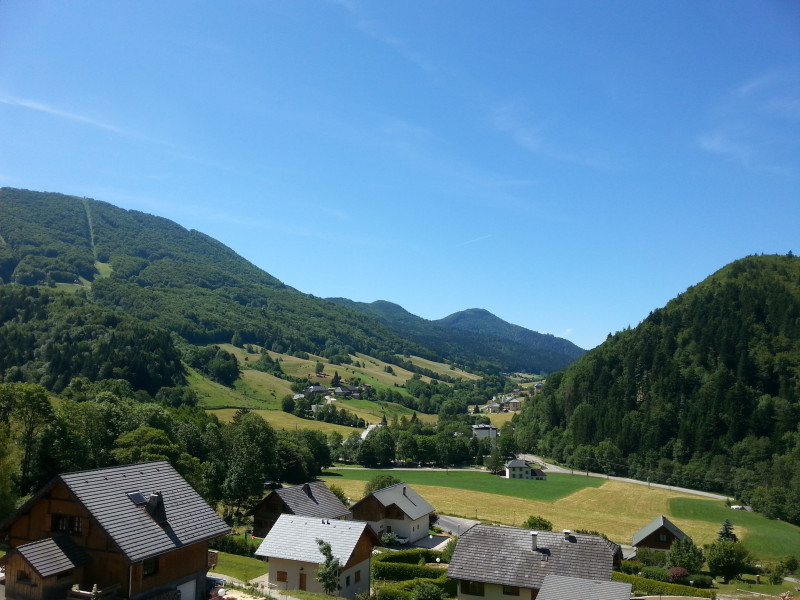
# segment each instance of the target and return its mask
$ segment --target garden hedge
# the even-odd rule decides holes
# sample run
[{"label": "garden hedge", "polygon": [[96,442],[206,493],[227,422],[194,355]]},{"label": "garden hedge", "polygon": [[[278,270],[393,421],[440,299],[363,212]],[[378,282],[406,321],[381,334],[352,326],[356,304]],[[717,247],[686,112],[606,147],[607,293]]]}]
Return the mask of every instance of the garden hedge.
[{"label": "garden hedge", "polygon": [[612,574],[612,580],[627,583],[631,583],[633,587],[633,592],[642,594],[651,595],[688,596],[707,598],[716,598],[716,592],[711,590],[703,589],[687,586],[656,581],[615,571]]}]

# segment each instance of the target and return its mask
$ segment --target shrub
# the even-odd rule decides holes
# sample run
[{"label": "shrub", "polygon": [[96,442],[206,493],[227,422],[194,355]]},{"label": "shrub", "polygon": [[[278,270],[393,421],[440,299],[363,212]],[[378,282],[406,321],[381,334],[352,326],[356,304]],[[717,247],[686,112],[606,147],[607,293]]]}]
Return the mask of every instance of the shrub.
[{"label": "shrub", "polygon": [[661,567],[645,566],[641,572],[641,576],[645,578],[654,580],[662,582],[669,582],[669,573],[666,569]]},{"label": "shrub", "polygon": [[715,598],[716,594],[713,590],[701,589],[697,587],[693,587],[656,581],[619,572],[612,572],[612,581],[624,582],[632,584],[634,593],[648,595],[663,595],[688,596],[710,598]]},{"label": "shrub", "polygon": [[443,590],[438,586],[430,582],[422,580],[417,583],[412,592],[415,600],[442,600],[443,596]]},{"label": "shrub", "polygon": [[687,582],[691,580],[693,586],[696,587],[706,589],[711,588],[713,584],[713,579],[709,576],[701,574],[690,574],[687,578]]},{"label": "shrub", "polygon": [[386,533],[382,534],[380,538],[383,545],[387,547],[390,547],[398,545],[398,540],[397,536],[393,533]]},{"label": "shrub", "polygon": [[637,551],[636,558],[647,566],[664,566],[666,563],[666,553],[646,548],[642,548]]},{"label": "shrub", "polygon": [[668,570],[668,578],[671,583],[679,583],[686,584],[686,579],[689,573],[685,568],[681,567],[673,567]]},{"label": "shrub", "polygon": [[442,562],[446,563],[450,563],[458,541],[458,536],[451,538],[447,543],[442,551],[441,556]]},{"label": "shrub", "polygon": [[523,524],[522,526],[528,529],[542,531],[552,531],[552,523],[546,519],[542,517],[534,515],[531,515]]},{"label": "shrub", "polygon": [[621,562],[619,570],[624,573],[634,575],[638,575],[639,572],[641,572],[645,565],[641,562],[637,560],[626,560]]},{"label": "shrub", "polygon": [[393,584],[383,586],[378,589],[376,596],[376,600],[417,600],[417,590],[421,584],[430,584],[440,589],[443,595],[453,597],[457,596],[457,582],[443,575],[431,580],[432,578],[403,581]]}]

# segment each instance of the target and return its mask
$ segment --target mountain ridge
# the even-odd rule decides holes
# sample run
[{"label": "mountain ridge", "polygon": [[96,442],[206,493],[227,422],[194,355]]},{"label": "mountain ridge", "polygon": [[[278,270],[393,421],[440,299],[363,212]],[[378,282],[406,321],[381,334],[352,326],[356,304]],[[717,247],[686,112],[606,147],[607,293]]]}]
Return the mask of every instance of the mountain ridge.
[{"label": "mountain ridge", "polygon": [[[191,343],[228,343],[236,333],[246,343],[255,343],[280,352],[310,351],[326,358],[362,352],[390,361],[395,355],[415,354],[425,358],[451,361],[479,371],[494,372],[521,370],[540,374],[562,368],[571,360],[558,353],[543,352],[531,358],[519,360],[529,351],[516,341],[486,335],[485,350],[477,351],[476,333],[449,329],[437,329],[437,335],[447,330],[451,339],[433,349],[420,340],[436,340],[431,335],[411,337],[405,331],[358,308],[355,303],[336,303],[299,292],[243,258],[214,238],[164,218],[133,210],[125,210],[102,201],[47,192],[0,188],[0,237],[0,282],[54,286],[91,282],[80,290],[91,300],[176,333]],[[409,326],[419,326],[420,322],[408,316]]]}]

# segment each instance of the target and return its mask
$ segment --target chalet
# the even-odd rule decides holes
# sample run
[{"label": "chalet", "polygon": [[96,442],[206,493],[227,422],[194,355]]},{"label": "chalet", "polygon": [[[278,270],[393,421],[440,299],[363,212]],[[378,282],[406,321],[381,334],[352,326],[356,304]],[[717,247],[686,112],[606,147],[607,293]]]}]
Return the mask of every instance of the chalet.
[{"label": "chalet", "polygon": [[[569,530],[559,533],[478,524],[461,535],[447,570],[447,576],[458,581],[458,599],[507,600],[508,596],[515,596],[522,600],[536,600],[546,576],[551,575],[607,582],[611,582],[613,565],[621,560],[621,547],[599,536],[572,534]],[[596,597],[581,593],[578,597]]]},{"label": "chalet", "polygon": [[498,430],[496,426],[492,425],[482,424],[477,425],[472,425],[472,436],[478,439],[489,438],[493,440],[496,439]]},{"label": "chalet", "polygon": [[505,404],[505,408],[509,411],[513,411],[515,412],[520,410],[521,406],[521,401],[516,398],[510,398]]},{"label": "chalet", "polygon": [[436,510],[407,484],[402,482],[373,492],[362,499],[351,508],[354,520],[367,521],[378,534],[393,533],[399,538],[406,538],[408,543],[412,543],[428,535],[429,523],[429,516]]},{"label": "chalet", "polygon": [[647,548],[657,550],[668,550],[674,541],[686,539],[689,537],[664,516],[661,515],[633,535],[632,545],[638,550],[640,548]]},{"label": "chalet", "polygon": [[484,411],[488,413],[500,413],[502,409],[502,405],[497,402],[493,402],[488,404],[483,407]]},{"label": "chalet", "polygon": [[548,574],[544,579],[537,600],[573,600],[577,598],[590,598],[596,600],[629,600],[631,596],[632,584],[628,583],[609,581],[602,581],[591,579],[586,579]]},{"label": "chalet", "polygon": [[359,397],[360,388],[356,386],[347,386],[343,385],[335,388],[333,392],[335,396],[346,396]]},{"label": "chalet", "polygon": [[323,386],[312,385],[307,387],[304,391],[306,395],[321,394],[326,395],[330,393],[330,388]]},{"label": "chalet", "polygon": [[100,595],[113,593],[117,597],[130,599],[199,600],[205,597],[205,579],[208,569],[208,541],[229,532],[229,528],[168,462],[161,461],[58,475],[2,523],[0,529],[8,538],[10,549],[2,560],[6,570],[6,598],[24,600],[45,600],[65,597],[75,586],[87,596],[95,587]]},{"label": "chalet", "polygon": [[320,550],[317,540],[321,540],[330,544],[333,557],[338,559],[342,567],[339,579],[340,590],[338,595],[352,599],[358,594],[370,592],[371,555],[373,547],[382,545],[375,532],[365,522],[333,520],[282,514],[256,551],[256,556],[269,558],[269,587],[278,592],[297,589],[311,592],[324,593],[324,589],[316,579],[317,568],[326,561]]},{"label": "chalet", "polygon": [[254,520],[253,535],[260,537],[265,537],[282,514],[335,519],[347,519],[350,515],[349,510],[333,492],[322,481],[317,481],[272,491],[247,514],[253,516]]}]

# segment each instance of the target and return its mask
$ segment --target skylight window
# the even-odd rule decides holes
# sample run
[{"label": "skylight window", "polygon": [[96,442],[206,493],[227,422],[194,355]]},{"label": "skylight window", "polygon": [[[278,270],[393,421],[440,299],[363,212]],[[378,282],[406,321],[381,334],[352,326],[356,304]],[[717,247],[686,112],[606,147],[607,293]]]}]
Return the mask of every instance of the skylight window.
[{"label": "skylight window", "polygon": [[142,506],[147,504],[147,498],[142,492],[138,491],[128,492],[127,495],[132,502],[137,506]]}]

